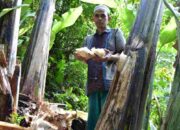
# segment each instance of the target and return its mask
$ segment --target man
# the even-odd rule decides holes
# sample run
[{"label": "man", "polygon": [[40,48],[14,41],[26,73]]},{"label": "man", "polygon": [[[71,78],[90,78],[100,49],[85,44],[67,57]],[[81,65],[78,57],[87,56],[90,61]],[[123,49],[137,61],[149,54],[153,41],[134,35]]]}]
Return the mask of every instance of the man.
[{"label": "man", "polygon": [[112,81],[116,70],[116,66],[115,64],[118,58],[119,54],[123,51],[125,42],[123,35],[121,31],[117,29],[108,29],[107,25],[110,19],[109,15],[110,11],[108,7],[104,5],[99,5],[95,7],[93,16],[93,20],[97,28],[95,35],[87,36],[84,42],[84,47],[88,47],[90,49],[94,47],[97,48],[101,48],[105,50],[107,54],[103,57],[96,56],[90,59],[88,59],[79,55],[75,53],[75,57],[78,59],[86,62],[88,66],[88,71],[87,90],[87,94],[89,99],[88,108],[88,117],[87,130],[94,130],[96,123],[98,119],[104,103],[106,99],[107,94]]}]

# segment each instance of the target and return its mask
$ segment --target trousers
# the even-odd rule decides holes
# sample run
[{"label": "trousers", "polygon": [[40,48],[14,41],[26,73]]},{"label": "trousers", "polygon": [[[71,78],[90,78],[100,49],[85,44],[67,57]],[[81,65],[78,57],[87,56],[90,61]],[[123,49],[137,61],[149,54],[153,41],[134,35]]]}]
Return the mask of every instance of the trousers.
[{"label": "trousers", "polygon": [[106,99],[108,92],[109,91],[96,91],[98,92],[94,92],[89,95],[88,100],[88,117],[87,126],[87,130],[94,130],[95,127],[97,122],[102,109]]}]

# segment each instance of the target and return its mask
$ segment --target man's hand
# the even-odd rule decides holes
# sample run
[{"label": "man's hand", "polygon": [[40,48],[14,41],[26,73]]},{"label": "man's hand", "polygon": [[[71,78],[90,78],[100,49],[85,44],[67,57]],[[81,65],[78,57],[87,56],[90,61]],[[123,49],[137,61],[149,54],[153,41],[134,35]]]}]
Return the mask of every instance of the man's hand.
[{"label": "man's hand", "polygon": [[88,58],[86,57],[84,57],[79,54],[75,52],[74,54],[75,58],[86,63],[87,63]]},{"label": "man's hand", "polygon": [[95,55],[92,59],[98,62],[105,62],[110,60],[112,55],[112,52],[108,51],[110,50],[104,49],[106,53],[105,56],[101,57],[95,54]]}]

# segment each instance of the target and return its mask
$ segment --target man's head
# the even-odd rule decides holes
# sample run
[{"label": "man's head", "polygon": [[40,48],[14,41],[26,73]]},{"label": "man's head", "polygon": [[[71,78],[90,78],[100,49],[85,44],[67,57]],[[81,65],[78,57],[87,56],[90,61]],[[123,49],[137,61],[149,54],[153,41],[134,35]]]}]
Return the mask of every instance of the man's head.
[{"label": "man's head", "polygon": [[93,20],[95,23],[97,27],[97,29],[104,28],[106,28],[109,21],[109,15],[110,11],[108,7],[104,5],[99,5],[95,7],[94,10]]}]

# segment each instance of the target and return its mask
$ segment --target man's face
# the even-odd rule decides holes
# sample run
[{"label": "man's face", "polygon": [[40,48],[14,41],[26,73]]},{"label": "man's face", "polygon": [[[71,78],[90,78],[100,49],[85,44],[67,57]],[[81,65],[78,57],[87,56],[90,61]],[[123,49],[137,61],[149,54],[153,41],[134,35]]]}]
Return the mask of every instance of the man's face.
[{"label": "man's face", "polygon": [[94,21],[96,26],[98,27],[96,28],[103,28],[107,26],[109,19],[107,12],[106,12],[102,10],[99,10],[95,11],[95,12],[93,16],[93,21]]}]

